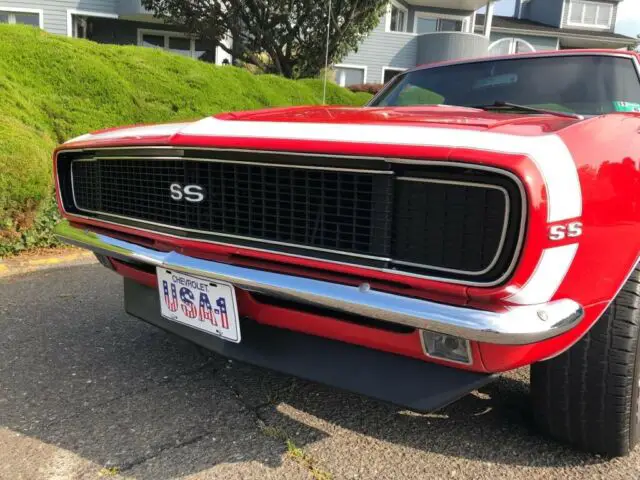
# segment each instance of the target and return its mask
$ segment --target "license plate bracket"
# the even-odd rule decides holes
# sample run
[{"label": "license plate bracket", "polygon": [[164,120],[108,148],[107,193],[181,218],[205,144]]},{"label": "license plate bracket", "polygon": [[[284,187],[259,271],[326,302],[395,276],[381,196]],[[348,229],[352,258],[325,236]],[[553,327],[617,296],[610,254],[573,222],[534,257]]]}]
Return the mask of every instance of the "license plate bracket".
[{"label": "license plate bracket", "polygon": [[234,343],[240,343],[241,336],[236,297],[234,286],[228,283],[211,280],[169,269],[158,267],[156,271],[157,275],[161,309],[161,315],[165,318],[205,332]]}]

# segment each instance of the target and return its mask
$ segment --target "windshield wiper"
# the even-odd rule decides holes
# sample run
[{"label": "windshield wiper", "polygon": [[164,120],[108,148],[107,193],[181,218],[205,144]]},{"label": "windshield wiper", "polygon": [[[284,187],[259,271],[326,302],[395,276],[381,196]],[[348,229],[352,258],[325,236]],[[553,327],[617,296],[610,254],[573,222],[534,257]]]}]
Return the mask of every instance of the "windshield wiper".
[{"label": "windshield wiper", "polygon": [[574,113],[564,112],[538,108],[502,101],[496,101],[492,104],[472,106],[471,108],[475,108],[485,110],[511,110],[544,114],[553,115],[566,118],[583,119],[582,116]]}]

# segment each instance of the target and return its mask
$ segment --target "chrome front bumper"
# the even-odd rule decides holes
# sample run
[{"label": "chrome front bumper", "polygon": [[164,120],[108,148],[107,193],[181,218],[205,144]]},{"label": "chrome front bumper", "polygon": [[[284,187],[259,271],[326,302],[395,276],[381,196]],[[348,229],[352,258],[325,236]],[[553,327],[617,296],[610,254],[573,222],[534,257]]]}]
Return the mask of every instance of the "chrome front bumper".
[{"label": "chrome front bumper", "polygon": [[215,280],[224,281],[246,290],[389,322],[456,336],[470,340],[497,344],[520,345],[534,343],[562,334],[576,325],[583,318],[583,308],[573,300],[563,299],[539,305],[515,306],[503,312],[494,312],[454,306],[362,288],[242,267],[194,258],[173,252],[165,253],[72,226],[66,220],[56,227],[55,234],[63,241],[117,259],[161,267]]}]

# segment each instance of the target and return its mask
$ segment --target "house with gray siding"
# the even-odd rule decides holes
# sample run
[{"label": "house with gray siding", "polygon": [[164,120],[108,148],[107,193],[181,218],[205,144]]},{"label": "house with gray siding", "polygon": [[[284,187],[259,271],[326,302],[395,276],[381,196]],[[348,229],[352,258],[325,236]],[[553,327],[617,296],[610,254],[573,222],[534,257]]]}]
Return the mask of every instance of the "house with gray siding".
[{"label": "house with gray siding", "polygon": [[[514,17],[493,17],[492,22],[493,27],[492,40],[489,53],[494,55],[550,49],[601,48],[624,49],[638,44],[638,40],[615,32],[618,7],[622,0],[517,0]],[[481,26],[484,20],[482,15],[477,15],[477,25]],[[555,41],[555,47],[551,47]]]},{"label": "house with gray siding", "polygon": [[[398,73],[420,64],[466,58],[568,48],[625,48],[638,44],[636,39],[614,33],[619,2],[639,0],[516,0],[514,17],[494,16],[494,0],[390,0],[376,28],[366,37],[357,50],[346,56],[341,63],[334,65],[337,83],[344,85],[363,83],[384,83]],[[141,5],[141,0],[0,0],[0,23],[19,23],[33,25],[53,33],[105,43],[142,46],[164,49],[179,54],[220,64],[232,60],[224,49],[207,45],[176,27],[162,23]]]},{"label": "house with gray siding", "polygon": [[619,2],[636,0],[517,0],[513,18],[493,15],[493,0],[391,0],[378,25],[361,44],[358,49],[334,66],[337,84],[346,85],[361,83],[385,83],[397,73],[421,64],[465,58],[570,48],[604,48],[625,49],[638,43],[637,39],[614,33]]},{"label": "house with gray siding", "polygon": [[465,58],[486,55],[489,46],[491,26],[490,22],[478,32],[476,28],[476,11],[482,7],[486,8],[487,18],[491,19],[493,12],[493,2],[486,0],[390,0],[378,25],[360,45],[356,51],[350,54],[340,63],[334,66],[336,74],[336,82],[342,85],[357,83],[385,83],[397,73],[420,64],[456,58]]},{"label": "house with gray siding", "polygon": [[126,45],[136,45],[164,49],[181,55],[213,62],[220,64],[230,60],[230,56],[222,48],[206,45],[198,39],[190,36],[179,28],[162,23],[143,7],[140,0],[0,0],[0,23],[19,24],[26,24],[39,27],[49,32],[76,38],[84,38],[103,43]]}]

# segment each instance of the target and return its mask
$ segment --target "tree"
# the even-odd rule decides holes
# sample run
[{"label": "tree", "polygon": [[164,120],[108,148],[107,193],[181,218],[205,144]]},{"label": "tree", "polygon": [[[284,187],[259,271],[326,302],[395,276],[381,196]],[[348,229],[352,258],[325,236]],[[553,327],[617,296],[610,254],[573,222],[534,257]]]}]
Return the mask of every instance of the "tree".
[{"label": "tree", "polygon": [[[189,33],[212,45],[218,46],[233,56],[234,60],[255,65],[265,72],[277,73],[290,78],[311,77],[319,74],[325,63],[328,10],[328,0],[142,0],[143,6],[153,12],[154,16],[168,23],[186,28]],[[356,50],[360,42],[378,23],[388,0],[332,0],[329,48],[329,64],[337,63],[350,52]],[[225,40],[229,34],[233,39],[232,48],[226,45]]]}]

